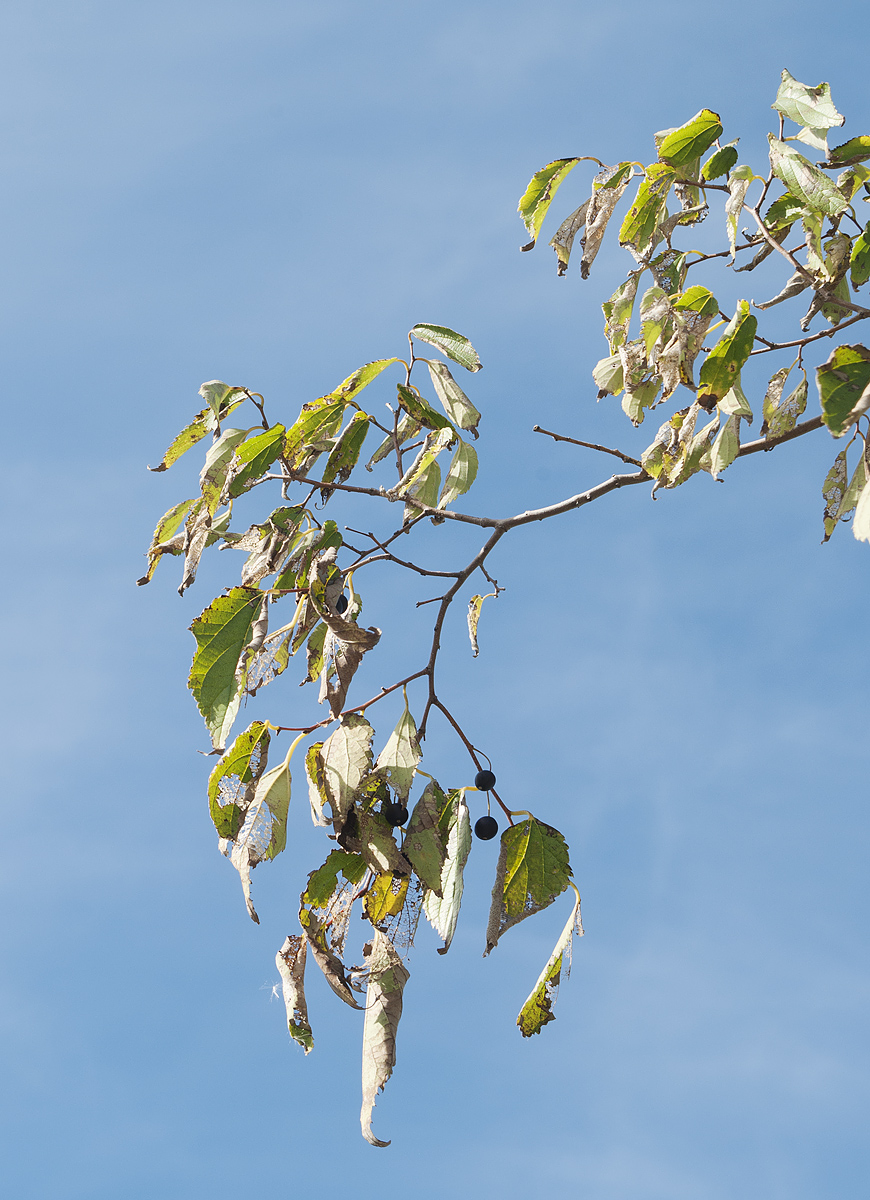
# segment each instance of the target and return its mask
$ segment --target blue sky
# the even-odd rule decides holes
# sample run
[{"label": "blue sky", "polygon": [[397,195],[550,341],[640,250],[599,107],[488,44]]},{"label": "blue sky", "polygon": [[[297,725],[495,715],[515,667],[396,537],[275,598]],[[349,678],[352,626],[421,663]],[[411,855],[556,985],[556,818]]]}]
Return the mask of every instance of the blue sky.
[{"label": "blue sky", "polygon": [[[247,919],[234,871],[218,853],[205,802],[205,733],[184,686],[193,643],[186,627],[238,569],[221,555],[179,601],[176,562],[162,563],[150,588],[134,587],[156,517],[190,492],[196,461],[155,477],[144,471],[198,406],[197,387],[211,377],[256,387],[283,418],[370,359],[401,352],[406,329],[425,319],[470,336],[486,366],[467,386],[481,412],[481,473],[465,509],[502,515],[557,500],[610,475],[606,460],[532,435],[533,423],[640,452],[656,426],[632,430],[613,399],[596,405],[588,370],[605,352],[599,307],[630,265],[611,237],[588,280],[556,278],[548,249],[521,256],[516,201],[533,171],[554,157],[651,158],[653,133],[712,106],[747,160],[760,166],[781,67],[810,84],[829,79],[849,137],[866,131],[866,11],[855,2],[838,5],[836,26],[809,3],[730,4],[442,3],[94,3],[8,5],[3,14],[0,126],[6,453],[2,487],[8,580],[2,596],[6,780],[0,1026],[3,1177],[20,1200],[219,1200],[240,1194],[325,1194],[510,1197],[560,1192],[605,1200],[807,1200],[856,1194],[867,1174],[867,654],[868,549],[843,528],[822,548],[820,485],[836,451],[826,433],[733,465],[721,486],[701,477],[655,501],[631,488],[574,515],[513,533],[491,565],[507,592],[483,613],[480,658],[470,659],[461,604],[447,625],[442,681],[446,698],[493,759],[505,797],[560,828],[569,842],[587,926],[550,1027],[524,1042],[513,1022],[567,915],[567,901],[511,932],[487,960],[481,958],[496,844],[474,846],[458,938],[445,958],[424,931],[412,956],[396,1073],[375,1112],[375,1130],[394,1146],[374,1151],[358,1137],[360,1021],[312,977],[309,1000],[317,1050],[305,1060],[287,1042],[273,959],[324,845],[298,802],[286,855],[255,874],[260,927]],[[366,612],[386,633],[367,679],[376,686],[415,668],[432,610],[412,608],[429,590],[382,572],[367,585]],[[433,725],[423,765],[448,784],[470,782],[466,760],[444,725]],[[433,555],[464,563],[477,535],[443,527],[421,534]],[[304,716],[314,703],[290,683],[258,698],[257,714]],[[773,285],[773,271],[720,279],[722,303]],[[582,199],[581,166],[559,196],[560,212]],[[386,735],[397,713],[385,703],[376,724]]]}]

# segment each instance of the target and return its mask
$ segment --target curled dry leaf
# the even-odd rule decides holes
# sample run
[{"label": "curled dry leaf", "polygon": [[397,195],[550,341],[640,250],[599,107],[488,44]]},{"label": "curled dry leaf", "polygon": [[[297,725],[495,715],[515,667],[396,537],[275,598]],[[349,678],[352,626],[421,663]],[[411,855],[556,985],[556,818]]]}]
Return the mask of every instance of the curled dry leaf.
[{"label": "curled dry leaf", "polygon": [[363,1037],[361,1129],[364,1137],[372,1146],[387,1147],[391,1142],[376,1139],[371,1126],[373,1109],[378,1091],[382,1091],[391,1074],[396,1061],[396,1032],[402,1012],[403,990],[409,974],[393,945],[380,930],[376,930],[365,955],[368,972],[368,980]]}]

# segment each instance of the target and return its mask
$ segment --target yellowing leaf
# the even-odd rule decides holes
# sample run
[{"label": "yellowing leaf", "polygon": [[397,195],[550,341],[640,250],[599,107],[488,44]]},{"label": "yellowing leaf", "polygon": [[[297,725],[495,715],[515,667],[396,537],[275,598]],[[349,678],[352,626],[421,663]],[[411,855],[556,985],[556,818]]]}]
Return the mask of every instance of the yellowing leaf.
[{"label": "yellowing leaf", "polygon": [[708,109],[703,109],[682,126],[668,132],[658,145],[658,155],[660,160],[676,167],[684,167],[700,157],[717,139],[723,131],[719,115]]},{"label": "yellowing leaf", "polygon": [[548,906],[568,887],[571,874],[567,845],[559,831],[533,817],[505,830],[501,838],[501,845],[487,931],[485,956],[490,952],[507,929]]},{"label": "yellowing leaf", "polygon": [[560,185],[582,158],[570,158],[553,161],[535,173],[519,202],[518,211],[532,240],[524,249],[531,249],[537,239],[540,228],[552,200]]},{"label": "yellowing leaf", "polygon": [[584,936],[580,912],[580,898],[577,894],[568,920],[544,969],[538,979],[531,993],[523,1005],[517,1019],[517,1023],[523,1036],[529,1037],[539,1033],[544,1025],[556,1018],[552,1010],[556,999],[560,982],[567,979],[570,973],[573,939],[574,934]]}]

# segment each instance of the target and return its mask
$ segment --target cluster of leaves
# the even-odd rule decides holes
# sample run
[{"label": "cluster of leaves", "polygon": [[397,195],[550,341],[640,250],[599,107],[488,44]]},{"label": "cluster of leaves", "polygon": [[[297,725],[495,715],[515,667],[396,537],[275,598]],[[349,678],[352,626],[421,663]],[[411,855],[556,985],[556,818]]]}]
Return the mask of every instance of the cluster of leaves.
[{"label": "cluster of leaves", "polygon": [[[335,994],[353,1009],[364,1009],[362,1131],[372,1145],[385,1146],[370,1129],[375,1095],[391,1075],[407,968],[403,962],[423,913],[448,949],[455,934],[472,835],[465,787],[446,789],[420,769],[422,752],[406,689],[404,711],[378,756],[374,755],[375,730],[364,713],[378,699],[346,708],[347,694],[363,657],[380,640],[381,630],[359,624],[362,602],[354,580],[372,555],[352,550],[332,520],[320,521],[318,512],[356,469],[371,425],[385,434],[365,468],[393,465],[399,481],[367,492],[405,503],[404,529],[427,515],[435,522],[474,482],[479,460],[467,436],[476,437],[480,415],[452,375],[446,360],[417,358],[413,341],[427,343],[473,374],[482,366],[471,342],[443,326],[418,325],[410,332],[410,359],[384,358],[363,366],[327,395],[304,405],[294,425],[269,424],[262,395],[212,380],[199,390],[207,405],[173,441],[156,470],[163,471],[211,432],[212,438],[200,476],[200,495],[177,504],[160,519],[149,548],[146,584],[164,555],[183,557],[181,594],[194,582],[202,553],[213,544],[245,552],[240,583],[214,599],[190,626],[197,643],[188,683],[220,757],[208,780],[208,800],[221,851],[238,871],[249,915],[259,921],[250,890],[252,869],[285,850],[292,788],[291,760],[298,743],[321,728],[336,726],[324,740],[310,742],[303,756],[311,817],[336,843],[301,893],[297,933],[289,934],[277,954],[291,1038],[308,1053],[314,1046],[303,981],[309,951]],[[567,847],[560,833],[525,813],[527,820],[504,831],[486,953],[509,926],[551,904],[571,883]],[[229,742],[243,700],[282,675],[304,645],[306,659],[303,683],[319,680],[319,698],[331,714],[301,730],[278,765],[269,765],[273,737],[287,727],[257,719]],[[527,1037],[552,1019],[552,998],[571,940],[566,934],[517,1020]],[[283,490],[302,489],[301,503],[285,503],[242,532],[230,529],[238,498],[267,481]],[[393,364],[402,368],[390,428],[362,407],[359,394]],[[350,914],[357,903],[371,930],[358,966],[344,962]],[[229,428],[225,421],[246,400],[256,407],[261,421],[250,428]],[[415,363],[425,363],[439,407],[426,399],[412,381]],[[475,655],[481,595],[470,604],[469,629]],[[418,774],[428,779],[407,817],[410,796]],[[443,480],[438,456],[452,448],[452,458]],[[579,899],[569,927],[579,929]],[[283,602],[286,616],[277,622],[272,615]]]},{"label": "cluster of leaves", "polygon": [[[466,786],[444,788],[420,767],[430,712],[442,712],[481,771],[481,755],[436,692],[435,671],[445,613],[478,570],[492,587],[468,599],[468,630],[475,657],[483,601],[503,591],[486,570],[485,561],[504,535],[517,526],[567,513],[622,486],[652,481],[653,491],[678,487],[701,470],[717,477],[738,458],[826,426],[835,439],[852,434],[823,482],[825,539],[852,514],[855,537],[870,541],[870,349],[840,343],[815,371],[822,413],[801,423],[810,390],[804,355],[810,345],[870,316],[853,294],[870,279],[870,223],[862,227],[853,203],[870,195],[870,135],[828,148],[828,133],[843,124],[826,84],[808,88],[785,72],[774,105],[780,128],[769,140],[769,170],[762,176],[740,163],[736,140],[723,144],[720,116],[705,108],[684,124],[655,135],[656,162],[605,164],[588,156],[556,160],[535,174],[519,204],[533,247],[557,189],[580,161],[599,163],[590,197],[563,221],[551,241],[562,276],[580,233],[582,278],[588,277],[612,216],[636,179],[618,235],[636,264],[602,307],[610,353],[592,370],[600,397],[623,394],[622,406],[634,426],[684,387],[692,401],[670,413],[639,460],[594,443],[576,442],[638,467],[556,504],[503,519],[462,514],[452,507],[475,483],[479,415],[450,368],[476,373],[482,364],[470,341],[444,326],[421,324],[409,331],[409,356],[375,359],[302,409],[293,424],[269,423],[262,394],[213,380],[199,390],[206,405],[170,445],[156,471],[163,471],[211,434],[196,496],[176,504],[157,522],[143,585],[165,555],[183,558],[181,593],[194,582],[204,550],[215,545],[244,552],[240,581],[212,601],[190,626],[197,644],[188,682],[219,757],[208,782],[208,800],[221,851],[238,870],[249,915],[258,920],[251,893],[251,871],[284,851],[288,836],[293,751],[307,737],[304,765],[311,818],[335,843],[302,890],[297,924],[277,953],[291,1038],[308,1052],[314,1044],[304,991],[308,951],[336,995],[353,1009],[364,1009],[362,1130],[369,1143],[382,1146],[370,1127],[375,1096],[392,1072],[410,946],[423,914],[449,949],[454,936],[472,838]],[[558,983],[569,969],[573,935],[581,932],[579,901],[562,834],[530,813],[509,809],[493,787],[489,791],[505,814],[485,947],[488,954],[507,930],[572,888],[576,899],[558,943],[518,1016],[520,1032],[530,1037],[551,1020]],[[375,561],[450,581],[440,597],[427,662],[366,701],[347,703],[358,668],[382,637],[380,628],[361,624],[360,573]],[[300,726],[256,720],[230,740],[242,702],[283,675],[304,646],[303,683],[315,682],[327,715]],[[434,571],[396,556],[391,545],[427,518],[437,526],[464,521],[490,531],[482,549],[460,571]],[[780,294],[758,305],[740,298],[732,315],[723,313],[712,289],[687,277],[702,264],[720,258],[735,272],[751,271],[775,253],[791,268]],[[338,490],[358,504],[400,503],[402,527],[388,537],[351,530],[319,515]],[[741,443],[741,422],[755,419],[740,376],[751,358],[784,351],[792,359],[772,373],[761,401],[760,439]],[[757,314],[806,292],[812,296],[797,339],[778,343],[759,335]],[[677,234],[706,220],[709,194],[724,196],[724,250],[709,254],[673,246]],[[241,498],[263,485],[280,492],[281,504],[243,530],[230,528]],[[403,714],[377,754],[368,710],[401,687]],[[401,372],[386,424],[361,402],[391,367]],[[369,927],[359,964],[348,966],[346,947],[351,910],[357,904]],[[276,765],[269,753],[276,733],[299,734]],[[420,723],[411,715],[408,686],[427,685]],[[244,404],[259,415],[251,427],[228,427],[227,420]],[[360,483],[360,465],[386,476],[377,486]],[[366,463],[362,451],[372,428],[382,437]],[[427,372],[432,400],[418,386],[420,366]],[[421,342],[443,357],[418,357]],[[748,233],[739,229],[745,212],[755,223]],[[794,143],[824,156],[813,163]],[[827,328],[808,332],[817,315]],[[786,137],[786,119],[800,128]]]},{"label": "cluster of leaves", "polygon": [[[602,307],[610,353],[592,369],[600,397],[622,394],[622,408],[636,427],[681,386],[694,394],[694,402],[670,415],[640,460],[658,487],[674,488],[702,469],[717,477],[739,456],[741,419],[751,424],[753,412],[741,383],[741,372],[752,356],[778,349],[797,351],[792,363],[771,375],[762,404],[761,437],[771,442],[792,431],[807,405],[808,381],[802,358],[806,345],[870,314],[852,295],[870,279],[870,224],[859,221],[853,202],[870,197],[870,135],[861,135],[830,148],[828,134],[844,123],[826,82],[811,88],[784,71],[773,108],[780,116],[779,135],[769,134],[769,165],[763,176],[739,161],[738,139],[723,143],[720,115],[704,108],[683,125],[655,134],[656,161],[647,165],[628,161],[602,167],[592,182],[592,196],[562,222],[551,241],[560,275],[566,273],[576,236],[582,230],[581,275],[587,277],[617,203],[635,178],[640,178],[617,238],[638,264]],[[836,438],[855,427],[854,437],[866,446],[867,428],[858,422],[870,407],[870,352],[862,345],[841,345],[816,372],[823,422]],[[736,272],[751,271],[777,250],[792,271],[778,295],[762,303],[739,300],[732,316],[723,313],[710,288],[687,280],[692,267],[725,256]],[[870,541],[870,492],[863,454],[848,484],[841,481],[847,466],[842,452],[824,484],[826,541],[836,523],[858,509],[853,529],[857,538]],[[559,159],[535,173],[518,207],[532,240],[523,249],[532,249],[557,188],[585,157]],[[819,314],[831,329],[780,346],[758,335],[758,318],[751,310],[763,311],[808,291],[812,302],[798,324],[805,335]],[[710,193],[724,193],[724,224],[729,250],[708,255],[673,246],[676,233],[707,218]],[[796,142],[825,156],[815,164],[797,149]],[[751,216],[754,227],[739,240],[742,214]],[[803,377],[787,392],[786,380],[794,369]],[[708,349],[704,339],[724,324],[717,341]],[[785,137],[785,119],[799,126],[797,134]],[[752,183],[759,184],[759,194],[749,203]],[[803,239],[791,250],[786,245],[792,236]],[[737,256],[748,252],[753,256],[738,266]],[[630,336],[636,312],[637,334]]]}]

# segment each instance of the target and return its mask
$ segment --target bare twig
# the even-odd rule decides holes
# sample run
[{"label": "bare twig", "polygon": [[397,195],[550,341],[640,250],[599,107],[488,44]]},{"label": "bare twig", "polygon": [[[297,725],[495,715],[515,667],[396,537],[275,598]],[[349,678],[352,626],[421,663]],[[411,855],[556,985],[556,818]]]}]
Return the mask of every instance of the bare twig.
[{"label": "bare twig", "polygon": [[555,441],[562,441],[591,449],[614,456],[626,463],[640,467],[640,462],[618,450],[576,439],[550,431],[535,424],[532,431],[552,437]]}]

